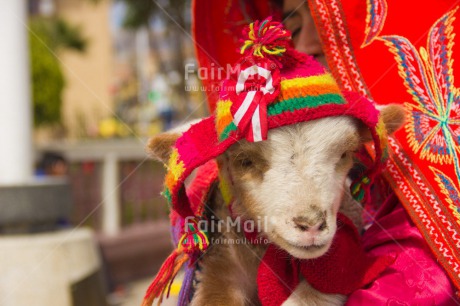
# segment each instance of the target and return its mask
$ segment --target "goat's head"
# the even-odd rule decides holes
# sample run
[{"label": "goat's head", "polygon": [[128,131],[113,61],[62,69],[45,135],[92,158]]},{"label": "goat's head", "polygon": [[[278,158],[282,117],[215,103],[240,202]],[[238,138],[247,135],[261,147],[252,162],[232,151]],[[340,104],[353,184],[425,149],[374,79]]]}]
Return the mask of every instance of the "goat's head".
[{"label": "goat's head", "polygon": [[[349,171],[353,164],[353,154],[365,142],[371,140],[368,130],[356,119],[346,116],[324,118],[277,128],[269,131],[268,140],[254,143],[241,140],[230,147],[225,153],[218,157],[219,167],[223,177],[232,182],[231,186],[235,199],[232,209],[246,219],[263,220],[261,230],[271,241],[297,258],[314,258],[322,255],[329,249],[336,230],[336,217],[342,198],[348,187],[345,182]],[[173,144],[181,132],[178,130],[155,137],[150,143],[150,153],[165,162]],[[404,120],[404,111],[399,106],[389,106],[380,111],[388,132],[392,132],[401,126]]]},{"label": "goat's head", "polygon": [[250,143],[242,141],[232,146],[228,152],[220,158],[221,169],[226,169],[233,182],[236,199],[234,209],[247,218],[253,219],[262,218],[268,222],[260,222],[265,227],[263,231],[271,240],[294,256],[300,258],[308,258],[320,256],[328,249],[336,230],[335,220],[341,202],[346,176],[352,166],[353,152],[358,149],[360,141],[357,124],[350,117],[325,118],[275,129],[270,131],[268,140],[260,143]]}]

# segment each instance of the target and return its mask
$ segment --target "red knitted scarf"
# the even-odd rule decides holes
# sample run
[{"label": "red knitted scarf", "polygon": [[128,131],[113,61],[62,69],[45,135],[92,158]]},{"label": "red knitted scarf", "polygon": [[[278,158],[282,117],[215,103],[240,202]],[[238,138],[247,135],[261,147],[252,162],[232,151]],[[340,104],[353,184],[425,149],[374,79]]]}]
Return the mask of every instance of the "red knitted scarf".
[{"label": "red knitted scarf", "polygon": [[353,223],[342,214],[338,214],[338,229],[332,245],[326,254],[316,259],[301,260],[293,257],[285,251],[272,244],[268,248],[260,264],[257,277],[258,294],[263,306],[278,306],[288,299],[303,278],[314,288],[323,293],[347,295],[369,284],[395,260],[394,256],[372,257],[366,254],[361,245],[359,235]]}]

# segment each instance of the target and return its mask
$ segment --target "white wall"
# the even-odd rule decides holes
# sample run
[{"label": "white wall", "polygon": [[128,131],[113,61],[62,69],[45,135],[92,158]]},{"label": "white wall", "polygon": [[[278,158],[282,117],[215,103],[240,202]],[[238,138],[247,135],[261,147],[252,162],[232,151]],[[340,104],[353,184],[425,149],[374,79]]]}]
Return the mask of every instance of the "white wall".
[{"label": "white wall", "polygon": [[27,5],[26,0],[0,0],[0,27],[2,35],[0,42],[0,184],[14,184],[28,182],[32,177],[33,172],[32,155],[32,128],[29,65],[29,61],[27,37]]}]

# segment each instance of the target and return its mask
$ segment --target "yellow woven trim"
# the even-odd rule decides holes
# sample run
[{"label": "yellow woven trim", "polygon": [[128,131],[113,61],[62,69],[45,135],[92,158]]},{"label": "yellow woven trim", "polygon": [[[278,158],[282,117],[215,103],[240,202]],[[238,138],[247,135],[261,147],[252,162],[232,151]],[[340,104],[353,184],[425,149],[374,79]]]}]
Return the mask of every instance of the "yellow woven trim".
[{"label": "yellow woven trim", "polygon": [[281,90],[286,90],[295,87],[315,85],[326,84],[334,85],[338,86],[331,74],[327,73],[322,75],[317,76],[313,76],[301,78],[296,78],[292,79],[284,80],[281,81]]},{"label": "yellow woven trim", "polygon": [[174,149],[171,155],[168,168],[170,174],[172,174],[176,182],[181,177],[185,170],[184,164],[182,160],[180,160],[180,157],[177,149]]},{"label": "yellow woven trim", "polygon": [[232,101],[228,100],[219,100],[216,106],[216,129],[219,136],[232,121],[233,119],[231,112]]},{"label": "yellow woven trim", "polygon": [[232,105],[232,101],[230,100],[220,100],[217,102],[216,109],[216,114],[217,118],[221,118],[230,114],[231,114],[230,109]]}]

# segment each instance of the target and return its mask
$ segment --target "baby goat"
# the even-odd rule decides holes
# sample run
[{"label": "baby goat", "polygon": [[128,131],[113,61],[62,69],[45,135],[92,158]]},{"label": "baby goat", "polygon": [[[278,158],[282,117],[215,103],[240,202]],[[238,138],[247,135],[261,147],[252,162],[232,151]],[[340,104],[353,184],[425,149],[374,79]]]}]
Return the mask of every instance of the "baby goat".
[{"label": "baby goat", "polygon": [[[198,122],[182,133],[176,131],[154,137],[149,144],[150,154],[168,165],[164,193],[172,209],[172,222],[177,230],[178,246],[166,261],[148,290],[144,304],[149,306],[155,297],[162,297],[182,265],[189,263],[183,288],[187,294],[193,275],[197,281],[193,297],[190,302],[192,306],[271,305],[341,305],[347,294],[367,284],[385,268],[383,260],[368,257],[359,245],[359,236],[350,220],[339,213],[340,210],[354,220],[357,227],[361,227],[359,207],[351,198],[347,175],[352,167],[354,154],[366,141],[374,141],[374,162],[359,179],[355,179],[352,186],[353,196],[360,199],[367,195],[373,179],[382,167],[387,135],[397,129],[404,122],[404,111],[396,106],[388,106],[379,113],[372,102],[356,93],[342,92],[332,75],[312,57],[298,52],[292,48],[291,35],[280,23],[268,18],[261,22],[256,21],[243,30],[242,55],[222,85],[213,115]],[[194,182],[213,181],[217,171],[211,169],[217,159],[219,174],[219,186],[197,194],[186,188],[186,180],[196,168],[210,170],[209,181],[202,172]],[[251,243],[232,243],[255,233],[249,229],[241,230],[237,223],[257,223],[256,234],[268,241],[267,246],[251,239]],[[239,220],[239,222],[224,222],[223,228],[207,231],[200,228],[200,221],[207,220],[205,224],[227,220]],[[189,295],[179,301],[185,306]],[[189,273],[197,265],[196,275]]]},{"label": "baby goat", "polygon": [[[356,119],[346,116],[335,116],[286,126],[270,130],[266,141],[253,143],[242,140],[234,144],[224,153],[217,158],[221,178],[231,181],[230,187],[233,198],[230,211],[217,187],[211,191],[206,203],[208,219],[225,220],[236,215],[248,220],[264,219],[259,230],[270,242],[298,259],[310,259],[319,257],[328,252],[337,229],[337,212],[342,212],[354,221],[358,229],[362,227],[360,205],[351,198],[347,175],[353,165],[353,155],[364,143],[371,140],[368,130]],[[258,268],[267,246],[261,244],[242,244],[228,243],[237,239],[244,240],[244,233],[238,232],[234,226],[223,227],[220,232],[211,232],[209,239],[213,243],[199,261],[200,270],[195,274],[198,281],[191,305],[196,306],[235,305],[260,305],[256,280]],[[303,280],[291,296],[283,305],[342,305],[346,298],[342,295],[320,293]],[[175,142],[181,133],[173,131],[152,138],[148,147],[151,156],[166,163]],[[404,122],[404,111],[399,107],[391,105],[382,109],[380,115],[389,133],[394,132]]]}]

